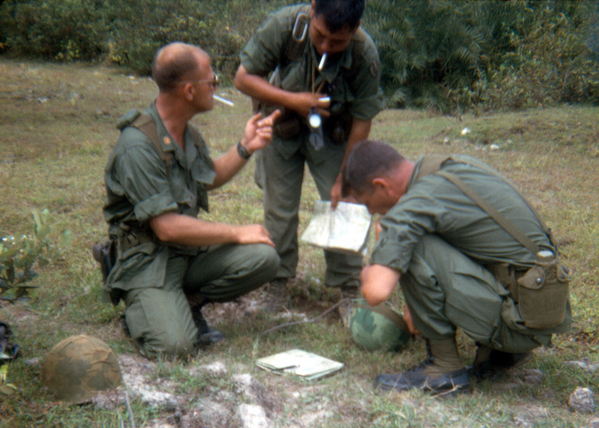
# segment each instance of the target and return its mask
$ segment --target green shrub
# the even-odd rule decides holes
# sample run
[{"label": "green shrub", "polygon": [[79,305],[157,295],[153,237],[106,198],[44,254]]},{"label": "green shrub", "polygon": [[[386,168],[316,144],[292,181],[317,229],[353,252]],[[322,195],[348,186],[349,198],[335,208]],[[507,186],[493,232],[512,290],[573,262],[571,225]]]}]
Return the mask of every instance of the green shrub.
[{"label": "green shrub", "polygon": [[111,10],[115,11],[110,49],[110,59],[114,62],[128,66],[138,73],[149,74],[153,56],[158,48],[170,42],[179,41],[198,45],[208,52],[213,60],[213,66],[227,79],[231,79],[239,64],[238,55],[247,40],[268,12],[280,5],[289,2],[250,2],[243,0],[226,1],[218,0],[149,0],[142,2],[131,0],[111,0]]},{"label": "green shrub", "polygon": [[369,2],[364,25],[375,41],[380,52],[382,73],[382,86],[391,105],[402,107],[423,107],[446,111],[451,110],[451,100],[448,95],[452,89],[466,87],[480,78],[478,63],[481,51],[481,45],[485,40],[485,33],[476,24],[473,12],[479,8],[477,1],[475,5],[447,0],[434,0],[425,2],[417,0],[410,0],[399,3],[392,0],[373,0]]},{"label": "green shrub", "polygon": [[[381,84],[390,106],[427,108],[443,112],[472,109],[519,108],[568,102],[599,103],[599,7],[596,0],[547,0],[473,1],[447,0],[367,0],[363,26],[372,36],[380,52],[382,77]],[[153,56],[158,48],[169,42],[180,41],[199,45],[211,55],[214,67],[223,79],[230,82],[239,64],[239,52],[269,12],[296,1],[285,0],[0,0],[0,52],[63,61],[80,60],[105,60],[125,66],[142,75],[149,75]]]},{"label": "green shrub", "polygon": [[119,64],[127,65],[135,71],[142,74],[149,74],[153,56],[157,49],[169,42],[176,41],[201,44],[197,42],[207,38],[213,25],[211,16],[193,0],[149,0],[142,2],[132,0],[114,1],[115,9],[119,11],[113,23],[113,31],[111,43],[110,59]]},{"label": "green shrub", "polygon": [[575,2],[563,0],[543,1],[491,1],[465,2],[446,0],[407,0],[400,3],[390,0],[373,0],[368,3],[365,26],[375,40],[381,57],[382,85],[390,104],[399,107],[426,107],[444,112],[475,107],[492,108],[515,108],[554,104],[564,102],[599,102],[597,91],[598,84],[599,30],[598,5],[592,0]]},{"label": "green shrub", "polygon": [[239,63],[238,53],[269,11],[294,2],[287,0],[259,1],[235,0],[141,0],[6,0],[0,3],[0,50],[15,56],[25,56],[64,61],[79,60],[108,60],[116,64],[124,65],[141,74],[149,74],[153,56],[158,48],[171,41],[181,41],[199,45],[211,54],[215,66],[225,78],[231,79]]},{"label": "green shrub", "polygon": [[0,25],[3,39],[2,43],[11,54],[18,56],[29,56],[65,61],[80,60],[92,60],[98,58],[106,49],[107,28],[104,17],[104,2],[100,0],[31,0],[27,1],[5,0],[0,7]]},{"label": "green shrub", "polygon": [[597,21],[598,9],[596,4],[589,2],[581,2],[575,10],[570,3],[566,14],[548,4],[538,4],[536,8],[527,10],[534,18],[525,32],[512,32],[509,43],[512,48],[496,55],[495,59],[496,65],[489,64],[488,83],[485,95],[488,104],[494,108],[523,108],[556,105],[562,103],[599,103],[599,64],[597,51],[593,51],[592,36],[597,37]]}]

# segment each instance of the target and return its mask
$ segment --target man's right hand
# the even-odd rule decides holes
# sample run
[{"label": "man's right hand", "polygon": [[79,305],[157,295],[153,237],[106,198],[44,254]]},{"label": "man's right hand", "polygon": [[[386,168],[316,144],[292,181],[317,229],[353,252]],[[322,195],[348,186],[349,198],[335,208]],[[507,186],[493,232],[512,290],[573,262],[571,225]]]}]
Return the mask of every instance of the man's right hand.
[{"label": "man's right hand", "polygon": [[235,86],[243,93],[268,104],[275,105],[279,105],[296,112],[303,117],[308,117],[311,108],[315,108],[320,115],[325,118],[330,116],[328,109],[330,105],[330,101],[320,101],[321,98],[327,98],[326,94],[313,94],[310,92],[291,92],[275,86],[271,84],[265,79],[259,76],[248,73],[244,66],[240,65],[235,77]]},{"label": "man's right hand", "polygon": [[239,230],[238,239],[237,243],[242,245],[253,244],[266,244],[275,247],[275,246],[270,237],[268,232],[262,225],[256,224],[249,225],[239,226]]},{"label": "man's right hand", "polygon": [[321,100],[328,96],[321,94],[313,94],[309,92],[290,93],[290,103],[285,107],[295,111],[300,115],[307,118],[311,109],[315,109],[324,119],[330,117],[330,113],[328,109],[330,105],[330,100]]},{"label": "man's right hand", "polygon": [[153,231],[161,242],[192,246],[202,246],[234,243],[235,244],[251,244],[262,243],[275,247],[271,239],[268,232],[262,225],[257,224],[247,225],[234,225],[223,223],[208,222],[197,218],[172,212],[168,212],[149,219],[149,224]]},{"label": "man's right hand", "polygon": [[272,136],[272,127],[277,118],[282,113],[278,109],[265,118],[262,118],[262,114],[260,113],[255,114],[246,124],[243,137],[240,143],[250,154],[267,146],[271,142]]}]

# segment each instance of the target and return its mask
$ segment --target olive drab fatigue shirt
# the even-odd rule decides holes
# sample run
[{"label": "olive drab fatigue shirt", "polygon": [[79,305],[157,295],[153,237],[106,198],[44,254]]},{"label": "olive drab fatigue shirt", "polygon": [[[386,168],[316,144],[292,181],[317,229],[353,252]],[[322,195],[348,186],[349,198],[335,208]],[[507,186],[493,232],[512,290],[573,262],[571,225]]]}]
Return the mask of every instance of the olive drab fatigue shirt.
[{"label": "olive drab fatigue shirt", "polygon": [[[509,263],[522,271],[534,265],[537,256],[521,245],[472,200],[453,184],[441,176],[434,174],[426,175],[416,180],[421,165],[422,157],[416,163],[405,194],[399,201],[381,220],[382,231],[371,258],[371,263],[382,264],[403,273],[407,273],[414,248],[424,234],[436,234],[461,252],[480,264]],[[484,169],[489,167],[476,159],[466,156],[452,155],[456,159],[467,159],[468,163],[460,163],[450,159],[443,163],[441,169],[455,174],[499,211],[543,250],[556,252],[543,228],[524,200],[503,178]],[[481,165],[480,169],[470,164]]]},{"label": "olive drab fatigue shirt", "polygon": [[[311,92],[313,87],[317,90],[325,81],[321,94],[331,97],[331,105],[329,109],[332,115],[347,115],[362,120],[371,120],[383,107],[383,95],[380,86],[380,68],[378,52],[372,38],[361,28],[356,31],[348,47],[341,53],[328,56],[322,72],[317,70],[319,63],[307,30],[305,43],[300,47],[300,51],[290,59],[287,52],[296,18],[301,11],[310,15],[310,4],[285,7],[270,15],[245,46],[240,55],[241,63],[250,74],[266,77],[278,66],[282,89],[293,92]],[[298,150],[304,140],[300,138],[281,139],[273,138],[273,144],[284,158],[288,158]],[[318,151],[311,151],[312,157],[317,164],[331,155],[327,147],[332,142],[325,136],[325,147]],[[304,117],[300,121],[304,134],[308,129]],[[312,83],[313,70],[315,78]],[[327,124],[325,118],[324,129]]]},{"label": "olive drab fatigue shirt", "polygon": [[[168,161],[163,160],[157,149],[147,136],[134,127],[124,127],[108,161],[105,171],[107,198],[103,208],[105,219],[108,223],[110,238],[119,241],[117,248],[119,258],[107,280],[108,289],[114,288],[126,291],[138,288],[162,286],[169,254],[196,255],[202,248],[160,244],[148,224],[149,219],[171,211],[196,218],[201,208],[208,212],[207,184],[212,184],[215,176],[214,167],[207,148],[199,132],[188,123],[185,133],[185,150],[181,149],[165,128],[154,103],[142,113],[151,118],[155,124],[162,150],[172,155]],[[140,244],[132,246],[131,242]]]}]

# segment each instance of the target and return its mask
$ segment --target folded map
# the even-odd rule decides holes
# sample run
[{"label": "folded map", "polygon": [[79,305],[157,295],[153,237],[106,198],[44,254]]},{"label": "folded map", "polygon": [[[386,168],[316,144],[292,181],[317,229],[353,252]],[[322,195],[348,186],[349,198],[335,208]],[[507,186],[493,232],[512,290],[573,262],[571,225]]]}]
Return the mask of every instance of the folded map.
[{"label": "folded map", "polygon": [[370,229],[372,222],[372,217],[365,206],[351,203],[339,202],[336,209],[332,211],[330,201],[315,201],[313,216],[307,228],[301,237],[301,240],[311,245],[336,252],[357,253],[365,256],[368,252]]},{"label": "folded map", "polygon": [[314,380],[341,369],[344,365],[343,364],[312,353],[297,349],[288,351],[262,358],[256,361],[256,365],[265,370],[280,374],[291,374],[299,376],[307,380]]}]

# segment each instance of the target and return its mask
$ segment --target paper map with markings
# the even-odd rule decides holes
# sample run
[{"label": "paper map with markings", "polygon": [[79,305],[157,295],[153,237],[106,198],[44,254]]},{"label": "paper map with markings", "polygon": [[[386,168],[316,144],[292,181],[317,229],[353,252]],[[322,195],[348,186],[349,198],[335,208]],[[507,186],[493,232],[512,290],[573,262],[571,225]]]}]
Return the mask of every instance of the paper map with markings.
[{"label": "paper map with markings", "polygon": [[332,211],[329,201],[315,201],[313,216],[307,228],[300,239],[309,244],[325,249],[338,252],[358,253],[365,256],[368,251],[370,229],[372,222],[372,217],[365,206],[351,203],[339,202],[336,209]]}]

